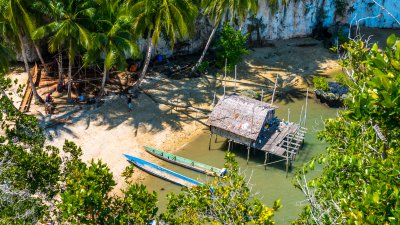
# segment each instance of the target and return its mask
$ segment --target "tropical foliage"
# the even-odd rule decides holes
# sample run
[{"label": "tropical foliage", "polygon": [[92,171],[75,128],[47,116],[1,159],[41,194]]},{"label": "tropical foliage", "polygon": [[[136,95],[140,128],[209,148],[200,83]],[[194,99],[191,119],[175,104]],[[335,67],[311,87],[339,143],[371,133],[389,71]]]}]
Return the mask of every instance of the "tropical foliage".
[{"label": "tropical foliage", "polygon": [[2,30],[1,34],[7,36],[7,38],[14,41],[14,46],[20,49],[24,64],[26,72],[28,75],[29,80],[33,94],[33,95],[37,102],[43,102],[42,98],[37,93],[29,67],[28,63],[27,54],[26,44],[31,42],[31,33],[35,28],[35,19],[31,12],[32,6],[32,2],[24,0],[0,0],[0,22]]},{"label": "tropical foliage", "polygon": [[194,71],[201,64],[210,45],[218,27],[223,20],[227,23],[229,22],[231,26],[236,26],[242,24],[249,15],[248,14],[256,13],[258,8],[258,0],[244,0],[240,1],[232,0],[201,0],[201,6],[204,10],[204,15],[209,18],[213,26],[213,28],[202,54],[193,69]]},{"label": "tropical foliage", "polygon": [[232,27],[228,25],[224,25],[224,26],[218,39],[216,44],[217,48],[216,57],[217,55],[217,66],[223,67],[226,59],[228,69],[231,70],[233,69],[235,65],[241,61],[243,56],[249,54],[249,52],[246,48],[246,46],[248,35],[244,35],[239,31],[235,31]]},{"label": "tropical foliage", "polygon": [[143,68],[134,89],[138,88],[145,76],[148,66],[149,66],[153,48],[159,41],[162,35],[170,41],[172,49],[177,38],[185,38],[193,29],[195,20],[198,14],[198,9],[192,0],[131,0],[129,6],[133,19],[132,28],[138,36],[146,38],[147,42],[147,50]]},{"label": "tropical foliage", "polygon": [[57,14],[53,14],[55,21],[45,25],[34,31],[33,35],[35,39],[40,39],[51,35],[48,45],[50,52],[55,52],[63,46],[65,47],[68,57],[69,62],[68,71],[68,99],[71,100],[72,74],[72,68],[74,64],[75,58],[79,53],[81,47],[86,47],[89,45],[90,35],[88,28],[91,24],[91,18],[95,11],[94,3],[92,1],[78,0],[61,0],[56,3],[56,8],[50,0],[49,8],[58,10]]},{"label": "tropical foliage", "polygon": [[313,77],[313,84],[315,89],[321,89],[325,91],[329,90],[329,87],[328,82],[327,82],[325,77],[318,76],[314,76],[316,77]]},{"label": "tropical foliage", "polygon": [[90,45],[88,46],[88,50],[84,57],[85,62],[89,65],[94,64],[101,60],[102,52],[105,56],[103,66],[103,75],[101,87],[101,93],[104,93],[104,89],[106,81],[108,78],[108,73],[111,68],[114,67],[119,70],[124,70],[126,67],[126,58],[132,58],[138,56],[139,51],[132,34],[130,31],[131,20],[128,9],[122,0],[111,1],[105,0],[101,2],[101,10],[97,10],[93,20],[96,24],[95,31],[91,33]]},{"label": "tropical foliage", "polygon": [[170,194],[168,197],[168,206],[166,212],[161,215],[161,220],[167,221],[172,224],[205,224],[209,223],[214,224],[274,224],[273,219],[274,212],[280,208],[279,201],[275,202],[273,208],[266,207],[256,198],[252,194],[248,185],[248,181],[240,173],[238,165],[235,161],[233,153],[227,153],[225,167],[229,171],[228,175],[221,178],[216,178],[210,183],[190,189],[184,189],[182,194]]},{"label": "tropical foliage", "polygon": [[[400,129],[400,114],[399,110],[400,100],[400,63],[400,38],[392,34],[387,40],[387,47],[382,52],[375,43],[371,46],[360,40],[355,40],[343,45],[347,53],[341,62],[348,76],[350,89],[350,97],[346,103],[347,110],[342,111],[338,118],[325,120],[325,129],[317,136],[330,144],[326,154],[320,156],[309,163],[297,177],[298,187],[305,193],[310,204],[304,210],[297,223],[326,224],[398,224],[400,216],[400,200],[399,195],[400,179],[400,145],[399,141]],[[317,178],[307,181],[304,173],[313,168],[316,161],[322,164],[322,174]]]}]

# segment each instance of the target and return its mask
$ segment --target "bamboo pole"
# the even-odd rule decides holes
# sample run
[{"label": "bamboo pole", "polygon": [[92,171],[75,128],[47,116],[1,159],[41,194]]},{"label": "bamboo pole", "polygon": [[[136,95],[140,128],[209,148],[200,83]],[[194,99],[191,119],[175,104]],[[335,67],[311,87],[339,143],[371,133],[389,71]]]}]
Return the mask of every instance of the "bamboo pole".
[{"label": "bamboo pole", "polygon": [[211,146],[212,133],[210,132],[209,146],[208,149],[210,152]]},{"label": "bamboo pole", "polygon": [[250,152],[250,144],[247,148],[247,164],[248,164]]},{"label": "bamboo pole", "polygon": [[306,102],[305,111],[304,116],[304,120],[303,122],[304,126],[303,124],[304,128],[306,125],[306,121],[308,106],[308,100],[309,90],[307,87]]},{"label": "bamboo pole", "polygon": [[226,90],[226,81],[227,67],[227,58],[225,58],[225,62],[224,77],[224,87],[223,100],[225,98]]},{"label": "bamboo pole", "polygon": [[278,74],[277,74],[274,88],[272,97],[271,101],[271,105],[273,105],[274,99],[275,94],[278,80]]},{"label": "bamboo pole", "polygon": [[234,85],[234,92],[236,95],[236,86],[237,72],[237,65],[235,65],[235,72]]},{"label": "bamboo pole", "polygon": [[302,122],[302,118],[304,107],[304,105],[302,105],[301,111],[299,119],[299,124],[301,127]]}]

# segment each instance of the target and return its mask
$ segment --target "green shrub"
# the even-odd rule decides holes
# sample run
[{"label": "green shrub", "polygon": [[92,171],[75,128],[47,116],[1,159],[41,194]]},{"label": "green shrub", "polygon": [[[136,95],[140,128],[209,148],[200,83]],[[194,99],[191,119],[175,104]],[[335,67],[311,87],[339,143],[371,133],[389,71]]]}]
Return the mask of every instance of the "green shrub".
[{"label": "green shrub", "polygon": [[230,71],[234,68],[235,65],[241,61],[243,56],[249,54],[249,51],[245,48],[248,36],[249,35],[244,35],[239,31],[234,30],[231,26],[225,24],[222,31],[221,31],[219,39],[217,41],[217,51],[216,55],[217,59],[217,66],[223,68],[225,64],[225,59],[227,59],[227,66]]},{"label": "green shrub", "polygon": [[201,62],[199,66],[198,65],[197,70],[201,73],[205,73],[209,67],[209,63],[208,61],[205,61]]},{"label": "green shrub", "polygon": [[347,81],[347,79],[348,79],[344,73],[338,73],[335,77],[335,81],[340,84],[345,85],[346,85]]},{"label": "green shrub", "polygon": [[317,76],[313,78],[314,87],[317,89],[321,89],[325,91],[326,91],[330,88],[329,87],[328,83],[324,77],[319,77]]}]

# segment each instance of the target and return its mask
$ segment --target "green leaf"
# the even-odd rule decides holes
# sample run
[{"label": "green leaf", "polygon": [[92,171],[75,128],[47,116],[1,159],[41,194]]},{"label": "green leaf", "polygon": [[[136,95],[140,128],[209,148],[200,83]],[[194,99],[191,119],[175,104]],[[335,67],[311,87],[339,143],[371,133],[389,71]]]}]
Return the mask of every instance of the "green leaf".
[{"label": "green leaf", "polygon": [[379,194],[378,192],[374,192],[373,197],[373,201],[376,203],[378,203],[380,199]]},{"label": "green leaf", "polygon": [[386,42],[388,47],[391,48],[393,47],[396,42],[397,38],[395,34],[391,34],[387,39],[387,40]]}]

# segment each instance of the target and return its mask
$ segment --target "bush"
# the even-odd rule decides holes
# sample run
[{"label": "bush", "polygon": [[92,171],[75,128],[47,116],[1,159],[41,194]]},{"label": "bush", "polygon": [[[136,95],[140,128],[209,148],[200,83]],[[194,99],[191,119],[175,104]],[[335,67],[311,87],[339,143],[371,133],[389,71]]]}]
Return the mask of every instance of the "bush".
[{"label": "bush", "polygon": [[239,31],[234,30],[230,25],[224,25],[223,29],[217,42],[217,51],[216,55],[217,59],[217,66],[224,67],[225,63],[225,59],[227,59],[227,66],[228,70],[232,70],[236,64],[241,61],[243,56],[249,54],[249,51],[245,48],[248,36],[249,35],[244,35]]},{"label": "bush", "polygon": [[329,90],[329,87],[328,83],[324,77],[314,77],[313,79],[314,87],[317,89],[321,89],[325,91]]},{"label": "bush", "polygon": [[198,65],[197,70],[201,73],[205,73],[209,67],[209,63],[208,61],[205,61],[201,62],[199,66]]},{"label": "bush", "polygon": [[338,73],[335,78],[335,81],[340,84],[345,85],[346,85],[348,79],[344,73]]}]

